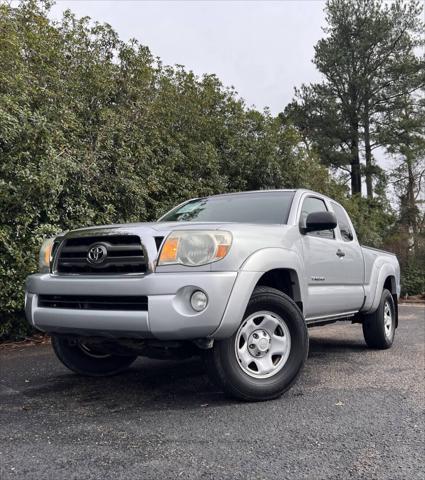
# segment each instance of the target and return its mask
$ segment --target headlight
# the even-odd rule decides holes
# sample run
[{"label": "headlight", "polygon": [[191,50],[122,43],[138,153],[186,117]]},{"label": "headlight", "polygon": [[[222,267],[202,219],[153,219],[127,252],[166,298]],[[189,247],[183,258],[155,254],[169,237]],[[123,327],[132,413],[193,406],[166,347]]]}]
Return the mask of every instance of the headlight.
[{"label": "headlight", "polygon": [[186,231],[176,231],[171,233],[167,238],[161,250],[158,265],[164,265],[179,264],[187,266],[199,266],[211,263],[219,260],[225,257],[230,249],[232,241],[232,235],[226,231],[199,231],[190,230]]},{"label": "headlight", "polygon": [[54,243],[55,237],[44,240],[39,255],[39,273],[50,273],[50,266],[52,258],[52,251]]}]

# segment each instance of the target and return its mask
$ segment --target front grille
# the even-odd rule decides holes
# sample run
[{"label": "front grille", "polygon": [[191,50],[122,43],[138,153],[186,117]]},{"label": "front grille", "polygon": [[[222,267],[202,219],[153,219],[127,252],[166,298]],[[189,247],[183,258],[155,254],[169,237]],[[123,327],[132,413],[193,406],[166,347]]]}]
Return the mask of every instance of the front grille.
[{"label": "front grille", "polygon": [[[100,275],[109,274],[117,274],[142,273],[146,272],[146,260],[139,236],[133,235],[105,235],[103,236],[97,236],[70,238],[65,240],[58,252],[58,257],[55,270],[59,273],[70,274],[96,274]],[[88,258],[88,254],[91,248],[99,245],[104,251],[104,260],[100,263],[91,263]]]},{"label": "front grille", "polygon": [[66,309],[87,310],[100,310],[131,311],[148,311],[148,300],[147,296],[104,296],[82,295],[39,295],[38,300],[38,306],[44,308]]}]

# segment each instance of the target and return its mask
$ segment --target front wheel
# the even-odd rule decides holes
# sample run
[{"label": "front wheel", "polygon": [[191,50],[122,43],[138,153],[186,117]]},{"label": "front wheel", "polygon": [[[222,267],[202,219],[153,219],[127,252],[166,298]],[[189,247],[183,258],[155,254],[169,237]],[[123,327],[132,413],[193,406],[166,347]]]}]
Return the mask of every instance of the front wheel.
[{"label": "front wheel", "polygon": [[52,338],[52,347],[57,357],[67,368],[76,373],[89,376],[110,376],[121,372],[131,365],[138,356],[122,356],[106,353],[91,346],[82,341],[67,339],[69,338],[54,335]]},{"label": "front wheel", "polygon": [[205,352],[205,359],[208,372],[212,378],[227,394],[240,399],[250,401],[259,401],[277,398],[290,388],[299,375],[308,354],[308,333],[302,313],[290,298],[276,289],[265,287],[257,287],[250,300],[244,317],[238,329],[231,338],[214,342],[213,348]]}]

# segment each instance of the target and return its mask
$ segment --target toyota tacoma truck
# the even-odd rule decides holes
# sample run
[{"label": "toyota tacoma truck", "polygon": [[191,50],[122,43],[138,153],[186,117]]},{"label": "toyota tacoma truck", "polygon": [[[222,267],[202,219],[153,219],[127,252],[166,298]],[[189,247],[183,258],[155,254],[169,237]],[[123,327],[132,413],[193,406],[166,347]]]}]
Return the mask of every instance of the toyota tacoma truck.
[{"label": "toyota tacoma truck", "polygon": [[400,291],[400,270],[396,257],[389,253],[360,245],[351,221],[343,207],[332,199],[311,191],[299,189],[235,193],[192,199],[178,206],[155,222],[99,226],[66,232],[44,242],[40,252],[40,272],[27,278],[25,305],[27,319],[34,327],[51,335],[54,352],[64,365],[78,374],[97,376],[111,375],[123,371],[140,355],[155,358],[185,358],[198,354],[204,358],[208,373],[227,394],[248,401],[272,399],[281,395],[295,382],[307,358],[309,345],[308,328],[346,319],[361,324],[366,343],[370,348],[385,349],[392,345],[398,321],[398,302]]}]

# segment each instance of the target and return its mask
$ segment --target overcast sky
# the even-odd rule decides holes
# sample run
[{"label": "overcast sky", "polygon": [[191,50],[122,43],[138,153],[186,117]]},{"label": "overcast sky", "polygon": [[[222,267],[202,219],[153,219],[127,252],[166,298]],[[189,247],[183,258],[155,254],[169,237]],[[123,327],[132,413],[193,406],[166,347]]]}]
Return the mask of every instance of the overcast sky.
[{"label": "overcast sky", "polygon": [[79,16],[89,16],[98,21],[109,23],[118,33],[121,39],[127,40],[133,37],[149,47],[154,55],[159,56],[165,64],[181,64],[198,74],[215,73],[226,86],[234,86],[249,106],[254,105],[259,109],[269,106],[273,114],[280,112],[293,97],[293,87],[320,79],[312,61],[314,44],[324,35],[321,29],[324,23],[323,2],[319,0],[265,1],[149,1],[62,0],[53,7],[51,17],[59,19],[63,11],[69,8]]}]

